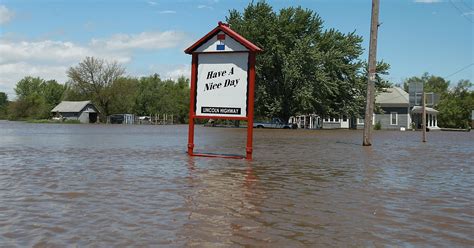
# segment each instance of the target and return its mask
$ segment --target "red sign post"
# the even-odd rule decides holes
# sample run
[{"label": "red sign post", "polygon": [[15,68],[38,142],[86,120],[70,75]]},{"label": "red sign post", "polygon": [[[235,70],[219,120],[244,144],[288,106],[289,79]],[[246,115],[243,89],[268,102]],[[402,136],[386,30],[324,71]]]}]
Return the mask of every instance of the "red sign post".
[{"label": "red sign post", "polygon": [[228,24],[219,22],[218,26],[184,51],[192,56],[191,81],[189,122],[188,145],[188,155],[193,156],[220,157],[229,158],[244,158],[240,156],[235,156],[208,154],[200,154],[194,153],[194,119],[213,119],[242,120],[247,121],[247,132],[246,159],[252,159],[253,139],[254,98],[255,78],[255,54],[263,50],[253,44],[231,29]]}]

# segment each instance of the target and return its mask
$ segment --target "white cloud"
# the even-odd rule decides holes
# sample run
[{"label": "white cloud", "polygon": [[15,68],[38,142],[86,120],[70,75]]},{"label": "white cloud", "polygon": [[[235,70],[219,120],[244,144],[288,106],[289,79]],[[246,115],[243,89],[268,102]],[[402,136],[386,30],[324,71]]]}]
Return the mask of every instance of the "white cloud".
[{"label": "white cloud", "polygon": [[[137,34],[117,34],[105,39],[92,39],[88,44],[84,45],[68,41],[49,40],[35,41],[19,41],[0,37],[0,91],[5,91],[11,95],[15,84],[22,78],[26,76],[36,76],[48,79],[55,79],[61,82],[67,81],[66,71],[69,67],[77,64],[87,56],[92,56],[109,60],[115,60],[121,63],[127,63],[132,61],[134,53],[139,50],[152,50],[154,51],[163,49],[183,46],[187,39],[184,33],[173,31],[166,31],[164,32],[144,32]],[[186,74],[186,69],[173,67],[168,71],[161,71],[162,75],[173,78],[177,78],[182,73]]]},{"label": "white cloud", "polygon": [[9,64],[27,61],[30,63],[61,63],[76,62],[87,56],[94,56],[118,61],[123,63],[130,61],[130,56],[123,52],[112,53],[106,50],[96,47],[92,47],[82,46],[71,42],[55,41],[47,40],[35,42],[22,41],[20,42],[0,40],[0,54],[3,54],[0,58],[0,64]]},{"label": "white cloud", "polygon": [[152,6],[158,5],[157,4],[157,2],[153,1],[148,1],[148,4]]},{"label": "white cloud", "polygon": [[189,65],[183,65],[179,66],[173,70],[167,71],[164,75],[166,76],[163,78],[170,78],[175,80],[180,77],[184,76],[184,77],[188,78],[190,77],[191,69]]},{"label": "white cloud", "polygon": [[27,60],[50,60],[52,59],[63,62],[68,60],[75,59],[85,53],[87,53],[87,48],[78,46],[70,42],[66,42],[46,40],[45,41],[35,42],[26,42],[28,41],[16,42],[0,41],[0,54],[3,54],[0,58],[0,64],[2,64]]},{"label": "white cloud", "polygon": [[181,64],[179,65],[151,65],[149,68],[149,74],[155,73],[159,74],[162,79],[171,79],[175,80],[183,76],[189,79],[191,71],[191,66],[187,64]]},{"label": "white cloud", "polygon": [[161,11],[158,13],[163,14],[176,14],[177,12],[173,10],[163,10],[165,11]]},{"label": "white cloud", "polygon": [[143,32],[139,34],[117,34],[108,39],[93,39],[91,42],[91,46],[96,47],[103,47],[110,50],[133,49],[161,49],[175,47],[183,42],[186,37],[185,33],[173,31],[166,31],[164,32]]},{"label": "white cloud", "polygon": [[427,4],[436,3],[442,2],[442,0],[414,0],[415,3],[423,3]]},{"label": "white cloud", "polygon": [[6,24],[8,22],[14,17],[14,13],[5,6],[4,5],[0,5],[0,25],[2,24]]},{"label": "white cloud", "polygon": [[469,11],[471,12],[466,12],[461,15],[465,16],[474,15],[474,11]]},{"label": "white cloud", "polygon": [[67,79],[66,72],[69,66],[63,65],[49,65],[33,64],[25,62],[19,62],[15,63],[1,64],[0,67],[0,91],[8,93],[10,99],[16,98],[13,90],[17,82],[22,78],[26,76],[40,77],[47,80],[54,79],[61,83],[65,83]]},{"label": "white cloud", "polygon": [[205,5],[198,5],[197,8],[200,9],[211,9],[209,10],[215,9],[211,6]]}]

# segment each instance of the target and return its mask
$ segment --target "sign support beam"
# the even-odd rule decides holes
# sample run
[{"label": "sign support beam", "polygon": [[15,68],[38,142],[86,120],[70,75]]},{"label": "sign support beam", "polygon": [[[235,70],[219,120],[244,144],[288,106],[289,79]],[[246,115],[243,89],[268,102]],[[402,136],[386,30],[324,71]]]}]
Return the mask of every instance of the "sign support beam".
[{"label": "sign support beam", "polygon": [[[190,95],[188,138],[187,151],[188,155],[193,156],[245,159],[251,160],[253,151],[253,129],[254,107],[255,74],[256,54],[263,50],[231,29],[228,24],[219,22],[218,26],[184,51],[192,56]],[[227,155],[208,153],[194,153],[194,139],[195,119],[218,119],[247,121],[247,139],[245,156],[235,155]]]},{"label": "sign support beam", "polygon": [[254,99],[255,77],[255,53],[250,53],[249,56],[249,81],[248,104],[248,109],[247,132],[247,138],[246,155],[246,159],[250,160],[252,159],[253,145],[253,129],[254,107]]},{"label": "sign support beam", "polygon": [[194,142],[194,129],[195,97],[196,88],[197,74],[197,63],[198,55],[196,54],[192,54],[192,59],[191,78],[190,99],[190,103],[189,110],[190,108],[189,117],[188,138],[188,155],[193,156]]}]

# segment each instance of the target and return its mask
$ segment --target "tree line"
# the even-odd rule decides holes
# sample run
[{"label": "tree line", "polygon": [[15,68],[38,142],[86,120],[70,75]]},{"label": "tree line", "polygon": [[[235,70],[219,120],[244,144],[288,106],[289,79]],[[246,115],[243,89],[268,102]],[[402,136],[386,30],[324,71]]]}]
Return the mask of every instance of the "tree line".
[{"label": "tree line", "polygon": [[[363,53],[362,38],[354,32],[344,33],[332,28],[325,29],[321,17],[311,10],[295,7],[284,8],[277,12],[263,0],[256,3],[252,2],[242,12],[231,10],[226,18],[232,29],[236,31],[264,50],[257,58],[256,65],[255,112],[257,118],[278,117],[286,121],[291,116],[302,114],[315,113],[321,116],[344,115],[357,117],[363,116],[365,103],[367,78],[367,62],[360,58]],[[163,80],[156,74],[139,78],[125,76],[125,69],[119,63],[89,57],[67,71],[69,80],[64,86],[53,80],[46,81],[42,79],[27,77],[20,81],[15,89],[18,99],[5,107],[0,107],[0,115],[8,115],[11,119],[34,118],[47,118],[51,108],[62,100],[91,100],[97,105],[104,116],[115,113],[133,113],[139,115],[147,115],[157,113],[173,113],[182,124],[187,121],[189,94],[189,81],[185,77],[177,80]],[[454,89],[449,89],[449,82],[439,77],[425,74],[420,77],[415,77],[405,80],[405,85],[414,80],[426,81],[427,89],[434,87],[433,91],[441,94],[439,122],[442,126],[453,127],[464,126],[473,107],[472,82],[462,80]],[[390,65],[382,60],[377,63],[376,86],[378,91],[393,85],[382,77],[389,74]],[[0,105],[3,98],[0,93]]]},{"label": "tree line", "polygon": [[51,110],[63,100],[76,101],[91,100],[99,109],[102,121],[111,114],[132,113],[138,115],[173,114],[178,122],[183,123],[187,122],[189,99],[189,80],[183,77],[173,80],[162,80],[158,74],[138,78],[125,76],[125,69],[116,62],[110,62],[92,57],[87,57],[81,62],[67,71],[69,81],[63,85],[54,80],[45,80],[41,78],[28,76],[19,81],[14,89],[17,96],[16,101],[8,102],[4,93],[0,95],[0,100],[5,99],[4,104],[0,108],[1,114],[11,120],[40,119],[46,119],[52,116]]}]

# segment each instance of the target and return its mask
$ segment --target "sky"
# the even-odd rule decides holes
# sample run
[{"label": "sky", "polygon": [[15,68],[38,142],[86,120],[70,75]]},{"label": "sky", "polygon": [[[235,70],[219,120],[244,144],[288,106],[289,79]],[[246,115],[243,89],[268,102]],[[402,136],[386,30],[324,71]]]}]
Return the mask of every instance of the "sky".
[{"label": "sky", "polygon": [[[69,67],[76,65],[88,55],[109,60],[116,60],[124,65],[129,76],[144,76],[157,73],[163,78],[176,78],[182,75],[189,77],[191,58],[182,51],[214,28],[219,21],[225,21],[230,9],[235,9],[242,12],[251,1],[224,0],[43,0],[0,0],[0,91],[5,92],[13,99],[15,84],[25,76],[38,76],[47,80],[54,79],[61,83],[68,81],[66,72]],[[453,87],[459,79],[468,79],[474,82],[474,0],[380,0],[379,32],[377,54],[377,60],[383,60],[391,65],[390,74],[386,78],[395,84],[400,84],[407,78],[420,75],[425,72],[447,78]],[[370,28],[371,0],[267,0],[275,11],[292,6],[299,6],[315,11],[324,21],[324,29],[334,28],[346,33],[354,31],[364,38],[363,45],[365,52],[360,59],[367,60]]]}]

